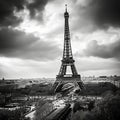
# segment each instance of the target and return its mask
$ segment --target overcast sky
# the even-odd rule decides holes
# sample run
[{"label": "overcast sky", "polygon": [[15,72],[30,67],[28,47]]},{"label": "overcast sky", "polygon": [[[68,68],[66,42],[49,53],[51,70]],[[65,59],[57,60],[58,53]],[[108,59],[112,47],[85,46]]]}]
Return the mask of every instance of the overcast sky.
[{"label": "overcast sky", "polygon": [[70,29],[72,48],[74,58],[76,62],[75,64],[78,72],[80,74],[83,76],[89,76],[96,75],[94,76],[105,75],[120,75],[120,12],[120,0],[0,0],[0,78],[4,77],[7,78],[32,78],[51,77],[55,78],[59,71],[61,64],[62,55],[64,38],[64,18],[65,4],[69,5],[68,6],[68,11],[70,15],[69,21],[70,25]]}]

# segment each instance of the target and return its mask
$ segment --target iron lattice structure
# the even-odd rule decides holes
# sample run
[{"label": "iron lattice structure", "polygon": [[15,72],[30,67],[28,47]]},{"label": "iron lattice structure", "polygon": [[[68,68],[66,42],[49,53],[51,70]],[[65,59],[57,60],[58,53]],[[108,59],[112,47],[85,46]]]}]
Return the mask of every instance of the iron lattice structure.
[{"label": "iron lattice structure", "polygon": [[[65,20],[64,33],[64,46],[63,55],[62,62],[59,73],[56,78],[56,80],[53,86],[54,93],[55,92],[60,92],[60,90],[64,83],[75,83],[75,85],[79,85],[80,89],[84,88],[83,87],[83,84],[81,80],[81,76],[78,74],[74,63],[76,61],[73,58],[71,45],[70,38],[69,23],[69,13],[67,11],[67,5],[66,8],[64,15]],[[70,66],[72,74],[66,74],[67,68],[69,66]]]}]

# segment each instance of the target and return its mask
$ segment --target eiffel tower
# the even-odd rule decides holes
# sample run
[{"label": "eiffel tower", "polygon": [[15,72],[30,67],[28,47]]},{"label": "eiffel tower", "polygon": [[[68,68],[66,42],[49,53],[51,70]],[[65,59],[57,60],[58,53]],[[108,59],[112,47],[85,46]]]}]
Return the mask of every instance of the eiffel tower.
[{"label": "eiffel tower", "polygon": [[[59,73],[56,77],[56,80],[53,86],[53,89],[54,93],[62,91],[61,90],[62,86],[66,83],[75,83],[73,84],[77,86],[78,85],[81,90],[83,88],[83,84],[81,80],[81,76],[78,74],[74,63],[76,61],[73,58],[71,45],[70,38],[69,23],[69,13],[67,11],[67,5],[65,5],[66,7],[64,15],[65,20],[64,37],[64,44],[63,57],[61,61],[62,61],[62,62]],[[67,67],[70,66],[72,74],[66,74],[67,70]]]}]

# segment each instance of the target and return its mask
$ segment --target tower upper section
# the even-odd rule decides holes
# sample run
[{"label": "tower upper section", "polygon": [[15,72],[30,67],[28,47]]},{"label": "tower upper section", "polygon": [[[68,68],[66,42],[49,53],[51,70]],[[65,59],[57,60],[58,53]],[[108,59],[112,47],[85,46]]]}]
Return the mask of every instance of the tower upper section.
[{"label": "tower upper section", "polygon": [[65,10],[64,17],[69,18],[69,13],[67,11],[67,3],[65,6]]},{"label": "tower upper section", "polygon": [[[73,62],[72,49],[71,48],[70,35],[69,25],[69,21],[68,17],[69,19],[69,14],[67,10],[67,5],[65,5],[65,11],[64,16],[65,20],[64,33],[64,46],[63,57],[63,61],[67,61],[66,60],[69,62]],[[71,61],[71,59],[72,59],[72,60]]]}]

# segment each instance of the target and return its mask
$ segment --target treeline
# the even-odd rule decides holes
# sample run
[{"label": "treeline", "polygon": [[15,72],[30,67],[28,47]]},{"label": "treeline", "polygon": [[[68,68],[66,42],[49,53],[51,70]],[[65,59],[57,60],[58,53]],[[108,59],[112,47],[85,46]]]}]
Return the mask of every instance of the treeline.
[{"label": "treeline", "polygon": [[32,95],[30,96],[35,95],[49,95],[51,92],[52,84],[46,84],[48,85],[40,84],[34,84],[30,86],[26,86],[25,88],[20,88],[15,91],[18,93],[24,95]]},{"label": "treeline", "polygon": [[1,109],[0,112],[0,120],[27,120],[24,115],[26,112],[26,108],[19,108],[21,109],[17,109],[13,111],[9,110]]},{"label": "treeline", "polygon": [[45,93],[45,94],[49,94],[52,87],[52,84],[51,83],[47,84],[40,83],[42,84],[35,84],[29,85],[24,88],[17,88],[13,86],[6,86],[8,87],[4,86],[0,87],[0,92],[1,94],[5,94],[12,93],[10,94],[14,93],[17,93],[20,97],[20,94],[27,95],[33,95]]},{"label": "treeline", "polygon": [[104,92],[109,91],[109,90],[114,92],[115,91],[118,89],[116,86],[111,83],[107,82],[102,82],[100,83],[89,83],[84,85],[84,87],[86,88],[82,89],[83,90],[78,93],[81,95],[90,95],[97,96],[101,96]]},{"label": "treeline", "polygon": [[104,96],[102,100],[100,101],[95,101],[94,105],[93,103],[88,104],[88,108],[90,109],[84,110],[81,106],[82,104],[80,102],[76,104],[73,108],[73,112],[71,120],[119,120],[120,118],[120,90],[118,90],[114,92],[110,91],[106,91],[108,92],[104,93]]},{"label": "treeline", "polygon": [[4,107],[5,105],[10,103],[14,101],[12,100],[17,97],[32,96],[46,95],[50,95],[52,94],[51,90],[52,86],[51,82],[50,84],[35,84],[28,86],[27,86],[24,88],[17,88],[17,89],[13,87],[9,86],[8,87],[4,87],[0,88],[0,105],[2,108],[2,106]]}]

